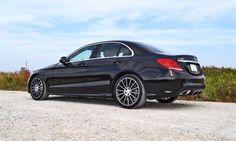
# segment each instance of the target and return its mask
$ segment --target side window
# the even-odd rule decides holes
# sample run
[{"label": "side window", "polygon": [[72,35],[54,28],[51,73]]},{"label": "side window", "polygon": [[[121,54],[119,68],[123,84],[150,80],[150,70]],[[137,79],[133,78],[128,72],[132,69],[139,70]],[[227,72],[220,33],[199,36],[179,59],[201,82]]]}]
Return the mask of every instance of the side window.
[{"label": "side window", "polygon": [[112,57],[116,57],[120,48],[121,45],[116,43],[105,43],[107,44],[103,44],[98,51],[96,58],[101,58]]},{"label": "side window", "polygon": [[74,62],[86,60],[89,60],[91,56],[93,51],[96,47],[97,46],[88,46],[90,47],[86,47],[78,51],[76,54],[72,55],[71,59],[70,57],[70,62]]},{"label": "side window", "polygon": [[121,46],[118,56],[120,57],[125,56],[131,56],[132,54],[132,52],[130,51],[131,50],[126,47],[122,45]]}]

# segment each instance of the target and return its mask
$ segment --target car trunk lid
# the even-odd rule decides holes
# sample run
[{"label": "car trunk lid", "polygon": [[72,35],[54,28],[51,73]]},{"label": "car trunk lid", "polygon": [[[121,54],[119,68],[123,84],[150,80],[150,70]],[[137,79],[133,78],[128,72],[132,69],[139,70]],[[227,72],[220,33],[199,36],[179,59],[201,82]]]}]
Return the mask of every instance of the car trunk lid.
[{"label": "car trunk lid", "polygon": [[198,61],[198,58],[194,56],[190,55],[179,55],[175,56],[177,60],[177,61],[185,70],[191,74],[196,75],[201,75],[202,73],[201,67]]}]

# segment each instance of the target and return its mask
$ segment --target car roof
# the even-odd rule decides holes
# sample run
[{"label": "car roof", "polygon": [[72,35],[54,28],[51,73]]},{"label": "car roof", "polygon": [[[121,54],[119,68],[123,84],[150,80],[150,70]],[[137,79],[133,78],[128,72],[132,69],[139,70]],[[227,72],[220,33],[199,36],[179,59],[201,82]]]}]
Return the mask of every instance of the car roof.
[{"label": "car roof", "polygon": [[115,44],[115,42],[124,44],[131,48],[133,52],[135,52],[136,55],[140,55],[152,53],[165,53],[165,52],[156,47],[155,47],[151,45],[149,45],[143,42],[130,41],[126,40],[109,40],[105,41],[96,42],[89,44],[88,44],[84,46],[89,46],[95,44],[102,44],[107,43],[111,42],[110,43],[114,42]]},{"label": "car roof", "polygon": [[97,44],[109,42],[118,42],[126,44],[127,43],[136,43],[134,41],[122,40],[105,40],[107,41],[102,41],[91,43],[93,44]]},{"label": "car roof", "polygon": [[[96,42],[99,43],[113,42],[117,42],[122,43],[127,45],[133,49],[138,49],[143,51],[154,52],[164,53],[165,52],[157,47],[147,44],[144,42],[129,41],[127,40],[108,40],[110,41],[106,41]],[[94,44],[96,44],[95,42]]]},{"label": "car roof", "polygon": [[[102,41],[96,42],[89,44],[85,45],[88,46],[86,45],[96,44],[100,44],[112,42],[117,42],[125,44],[129,46],[131,45],[132,49],[134,46],[136,49],[137,44],[142,43],[142,42],[131,41],[127,40],[109,40],[105,41]],[[139,46],[138,48],[140,48]],[[143,48],[142,46],[141,48]]]}]

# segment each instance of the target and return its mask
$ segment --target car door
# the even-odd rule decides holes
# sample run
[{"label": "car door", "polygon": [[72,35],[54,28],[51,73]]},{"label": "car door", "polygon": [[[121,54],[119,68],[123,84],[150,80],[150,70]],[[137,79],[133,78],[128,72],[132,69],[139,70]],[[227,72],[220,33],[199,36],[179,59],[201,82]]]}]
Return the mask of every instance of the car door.
[{"label": "car door", "polygon": [[68,57],[69,62],[65,65],[61,64],[57,64],[59,65],[58,67],[54,69],[53,76],[51,80],[51,84],[50,84],[49,88],[52,93],[56,93],[61,94],[59,93],[68,94],[66,93],[70,94],[70,93],[74,94],[81,93],[87,93],[87,91],[84,87],[88,81],[87,66],[88,63],[93,53],[97,46],[95,45],[91,45],[93,46],[88,46],[81,49],[80,49]]},{"label": "car door", "polygon": [[105,43],[101,44],[94,55],[92,60],[88,62],[87,67],[87,74],[89,75],[88,79],[89,77],[91,84],[96,82],[96,85],[90,85],[90,88],[94,90],[97,93],[104,93],[111,94],[111,81],[114,76],[122,71],[127,66],[125,66],[128,60],[132,56],[132,52],[123,45],[119,43],[113,42],[108,42],[110,43]]}]

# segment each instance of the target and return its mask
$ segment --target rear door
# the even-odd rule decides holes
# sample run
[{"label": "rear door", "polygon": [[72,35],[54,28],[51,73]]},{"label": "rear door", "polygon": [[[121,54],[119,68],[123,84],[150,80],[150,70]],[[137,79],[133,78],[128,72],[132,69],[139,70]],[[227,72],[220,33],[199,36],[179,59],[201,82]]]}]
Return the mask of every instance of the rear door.
[{"label": "rear door", "polygon": [[120,43],[112,42],[108,42],[110,43],[103,43],[98,49],[91,60],[88,63],[87,71],[89,75],[94,77],[90,77],[91,81],[97,82],[98,85],[92,87],[93,90],[96,90],[97,93],[111,93],[111,81],[114,76],[119,73],[126,67],[125,65],[130,57],[132,56],[132,52],[126,47]]},{"label": "rear door", "polygon": [[112,43],[104,43],[100,45],[100,46],[97,50],[92,59],[88,63],[87,72],[90,77],[89,83],[92,84],[97,84],[95,85],[90,85],[90,88],[94,90],[97,93],[106,93],[111,94],[110,79],[111,81],[112,77],[120,70],[118,68],[119,62],[117,62],[117,58],[116,58],[120,48],[120,44]]}]

